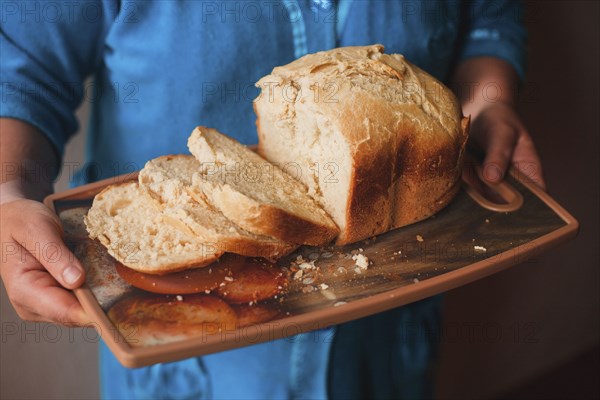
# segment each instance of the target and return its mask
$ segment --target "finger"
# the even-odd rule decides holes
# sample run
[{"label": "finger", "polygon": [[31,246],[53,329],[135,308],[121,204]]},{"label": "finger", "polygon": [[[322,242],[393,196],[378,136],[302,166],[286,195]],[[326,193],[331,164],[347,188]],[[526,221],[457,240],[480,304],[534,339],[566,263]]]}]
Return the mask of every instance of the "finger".
[{"label": "finger", "polygon": [[516,145],[513,156],[513,165],[519,172],[522,178],[529,182],[533,182],[539,186],[544,190],[546,190],[546,185],[543,175],[542,164],[532,139],[527,132],[522,132]]},{"label": "finger", "polygon": [[492,184],[500,183],[503,179],[512,159],[512,155],[516,140],[516,133],[514,128],[509,125],[503,124],[490,125],[483,136],[484,140],[481,144],[484,150],[486,155],[483,162],[483,179]]},{"label": "finger", "polygon": [[41,291],[39,295],[32,305],[36,307],[36,310],[50,321],[59,323],[65,325],[84,325],[89,324],[93,321],[84,310],[78,300],[73,293],[56,284],[56,286],[48,286],[45,290]]},{"label": "finger", "polygon": [[19,318],[24,321],[31,322],[39,322],[48,323],[66,326],[71,327],[78,327],[93,326],[94,322],[89,319],[85,314],[78,320],[73,319],[69,320],[56,320],[43,315],[38,314],[25,308],[21,307],[17,308],[15,305],[15,309]]},{"label": "finger", "polygon": [[50,211],[47,212],[42,209],[38,211],[40,218],[28,218],[28,222],[16,227],[12,232],[12,236],[27,252],[31,256],[38,260],[44,267],[54,278],[58,282],[63,286],[70,289],[78,287],[85,281],[85,273],[81,264],[67,247],[61,237],[62,229],[57,217],[52,215]]},{"label": "finger", "polygon": [[80,325],[89,324],[91,320],[73,293],[65,289],[46,271],[42,265],[38,264],[37,268],[31,265],[26,269],[19,271],[15,268],[3,276],[9,298],[22,319],[38,321],[54,322],[66,325]]}]

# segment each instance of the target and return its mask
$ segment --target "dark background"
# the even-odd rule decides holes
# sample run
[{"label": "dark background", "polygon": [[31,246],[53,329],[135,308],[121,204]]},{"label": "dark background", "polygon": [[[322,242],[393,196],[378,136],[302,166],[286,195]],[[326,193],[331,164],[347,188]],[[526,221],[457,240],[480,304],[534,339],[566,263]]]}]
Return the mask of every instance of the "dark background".
[{"label": "dark background", "polygon": [[[530,33],[528,83],[523,89],[521,107],[524,118],[536,142],[544,164],[549,193],[581,222],[581,230],[578,238],[520,266],[450,292],[446,297],[445,329],[459,334],[442,337],[442,350],[438,376],[438,397],[446,399],[483,398],[598,398],[599,297],[598,251],[599,227],[599,91],[599,33],[600,9],[597,1],[547,1],[527,3],[527,24]],[[91,331],[22,323],[15,314],[2,287],[1,298],[2,339],[0,343],[0,399],[31,398],[81,399],[98,397],[98,376],[96,335]],[[83,131],[67,147],[66,162],[82,161],[84,135]],[[78,113],[84,120],[88,109],[86,103]],[[57,190],[65,189],[66,181],[57,183]],[[12,329],[18,329],[18,334],[7,334]]]},{"label": "dark background", "polygon": [[[576,239],[518,267],[450,292],[446,299],[446,327],[464,326],[461,340],[448,339],[443,342],[439,379],[439,394],[440,398],[491,397],[502,395],[567,363],[569,367],[557,376],[553,374],[543,398],[598,398],[598,383],[595,384],[595,396],[583,392],[585,383],[571,380],[567,389],[559,378],[585,363],[591,365],[577,374],[586,375],[596,383],[598,371],[590,371],[592,366],[598,367],[598,351],[581,356],[598,346],[599,338],[599,161],[600,109],[599,92],[599,32],[600,10],[597,1],[545,1],[527,3],[526,24],[529,31],[529,66],[520,104],[523,117],[534,139],[542,159],[549,193],[580,222],[580,233]],[[468,326],[473,326],[472,341],[467,334]],[[477,334],[477,325],[488,328],[487,335],[482,327]]]}]

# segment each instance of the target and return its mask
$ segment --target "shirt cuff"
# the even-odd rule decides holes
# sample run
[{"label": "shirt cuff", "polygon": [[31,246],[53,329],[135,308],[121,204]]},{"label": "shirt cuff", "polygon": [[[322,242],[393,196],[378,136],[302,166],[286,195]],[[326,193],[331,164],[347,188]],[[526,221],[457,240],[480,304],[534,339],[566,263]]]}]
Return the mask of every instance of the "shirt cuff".
[{"label": "shirt cuff", "polygon": [[53,107],[46,104],[35,99],[36,94],[33,92],[28,92],[17,84],[2,82],[2,90],[0,90],[2,97],[0,111],[0,117],[18,119],[35,127],[51,142],[58,155],[62,158],[64,151],[65,144],[69,136],[67,132],[70,132],[77,129],[77,123],[74,117],[68,126],[63,126],[60,119],[56,117],[57,110]]},{"label": "shirt cuff", "polygon": [[525,80],[526,60],[526,56],[523,44],[511,37],[496,29],[481,28],[471,31],[468,36],[466,45],[463,49],[459,58],[461,61],[469,58],[486,56],[499,58],[511,64],[516,71],[521,80]]}]

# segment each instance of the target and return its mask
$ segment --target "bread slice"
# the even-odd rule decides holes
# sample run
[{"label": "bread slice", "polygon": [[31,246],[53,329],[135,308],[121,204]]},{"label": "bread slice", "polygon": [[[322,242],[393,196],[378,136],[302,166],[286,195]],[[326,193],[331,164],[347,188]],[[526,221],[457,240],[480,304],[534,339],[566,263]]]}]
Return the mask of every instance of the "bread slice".
[{"label": "bread slice", "polygon": [[139,174],[140,187],[152,197],[155,203],[162,211],[165,221],[189,235],[194,235],[216,244],[220,251],[234,253],[246,256],[261,257],[271,260],[276,260],[294,251],[299,246],[266,235],[254,234],[237,226],[219,211],[213,208],[201,198],[193,199],[189,194],[193,174],[200,170],[200,163],[191,155],[167,155],[149,161]]},{"label": "bread slice", "polygon": [[94,198],[93,204],[84,219],[90,238],[99,240],[113,257],[124,265],[137,271],[150,274],[163,274],[175,271],[205,266],[217,260],[222,253],[213,242],[199,240],[196,236],[187,234],[165,223],[163,216],[152,203],[151,199],[140,190],[137,182],[127,182],[107,187]]},{"label": "bread slice", "polygon": [[162,209],[166,205],[188,205],[197,203],[189,194],[189,190],[193,173],[200,169],[200,164],[192,155],[165,155],[148,161],[138,175],[138,179],[141,189],[145,191],[151,198],[155,200],[155,204]]},{"label": "bread slice", "polygon": [[285,241],[301,244],[316,245],[325,245],[338,235],[339,230],[331,218],[309,195],[305,186],[279,167],[272,164],[238,142],[214,129],[203,127],[196,127],[188,140],[188,146],[191,152],[201,164],[201,171],[192,177],[193,196],[205,200],[218,209],[228,218],[245,229],[254,233],[272,236]]}]

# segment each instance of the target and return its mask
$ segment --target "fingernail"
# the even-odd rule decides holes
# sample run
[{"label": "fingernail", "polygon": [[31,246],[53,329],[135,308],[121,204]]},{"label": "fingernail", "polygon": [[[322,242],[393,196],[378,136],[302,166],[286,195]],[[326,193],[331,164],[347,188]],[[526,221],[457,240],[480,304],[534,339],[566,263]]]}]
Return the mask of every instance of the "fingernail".
[{"label": "fingernail", "polygon": [[80,277],[82,273],[81,272],[77,267],[70,265],[63,271],[62,276],[66,284],[74,284]]}]

